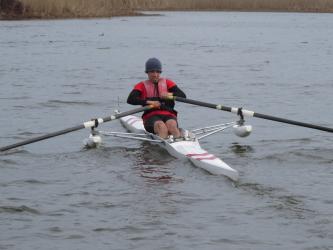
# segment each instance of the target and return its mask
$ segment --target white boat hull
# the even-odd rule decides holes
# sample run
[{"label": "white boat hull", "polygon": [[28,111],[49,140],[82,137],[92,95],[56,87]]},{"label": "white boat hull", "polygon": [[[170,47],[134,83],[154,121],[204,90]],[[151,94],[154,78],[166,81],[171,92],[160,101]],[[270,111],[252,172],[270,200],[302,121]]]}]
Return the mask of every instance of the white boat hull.
[{"label": "white boat hull", "polygon": [[201,148],[199,142],[196,138],[189,140],[184,140],[180,141],[172,142],[165,140],[154,134],[147,132],[144,127],[142,119],[135,116],[132,115],[121,118],[120,120],[124,127],[131,132],[136,133],[146,133],[150,138],[161,141],[163,142],[157,144],[159,145],[167,150],[169,154],[177,158],[184,159],[188,159],[196,166],[200,168],[204,169],[210,173],[216,175],[222,175],[226,176],[232,180],[237,181],[239,176],[237,171],[229,166],[219,158],[209,153],[205,150]]}]

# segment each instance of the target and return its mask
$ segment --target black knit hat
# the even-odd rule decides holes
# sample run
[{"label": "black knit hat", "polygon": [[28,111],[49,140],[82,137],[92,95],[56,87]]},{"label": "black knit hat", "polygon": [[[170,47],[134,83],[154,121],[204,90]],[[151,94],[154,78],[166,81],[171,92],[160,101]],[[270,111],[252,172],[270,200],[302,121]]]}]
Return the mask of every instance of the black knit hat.
[{"label": "black knit hat", "polygon": [[147,73],[155,70],[158,71],[162,72],[162,65],[160,61],[156,58],[151,58],[149,59],[148,59],[145,65],[145,72]]}]

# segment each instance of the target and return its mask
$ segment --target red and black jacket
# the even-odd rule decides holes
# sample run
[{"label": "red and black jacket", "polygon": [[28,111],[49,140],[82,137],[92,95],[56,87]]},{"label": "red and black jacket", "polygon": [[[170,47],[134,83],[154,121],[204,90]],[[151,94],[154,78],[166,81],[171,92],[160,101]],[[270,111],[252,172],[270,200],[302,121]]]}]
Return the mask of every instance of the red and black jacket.
[{"label": "red and black jacket", "polygon": [[[177,112],[178,111],[174,110],[175,102],[172,100],[162,100],[159,96],[147,98],[147,93],[145,87],[144,81],[143,81],[136,84],[131,92],[128,97],[127,102],[128,104],[145,106],[148,100],[155,101],[160,101],[161,105],[160,109],[152,109],[144,112],[142,117],[144,121],[150,117],[156,115],[169,115],[177,117]],[[166,82],[168,91],[169,92],[174,94],[172,95],[181,97],[186,98],[185,93],[179,88],[177,86],[172,80],[166,78]],[[158,90],[157,86],[156,87]]]}]

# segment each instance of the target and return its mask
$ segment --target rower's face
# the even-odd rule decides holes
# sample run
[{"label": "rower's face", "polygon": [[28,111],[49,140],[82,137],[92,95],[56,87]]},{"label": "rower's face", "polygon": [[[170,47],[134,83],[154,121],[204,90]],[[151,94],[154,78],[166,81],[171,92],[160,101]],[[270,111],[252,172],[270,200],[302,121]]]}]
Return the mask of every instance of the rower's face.
[{"label": "rower's face", "polygon": [[160,77],[161,72],[159,71],[153,70],[155,71],[151,71],[147,73],[148,75],[148,79],[153,82],[156,83],[157,83]]}]

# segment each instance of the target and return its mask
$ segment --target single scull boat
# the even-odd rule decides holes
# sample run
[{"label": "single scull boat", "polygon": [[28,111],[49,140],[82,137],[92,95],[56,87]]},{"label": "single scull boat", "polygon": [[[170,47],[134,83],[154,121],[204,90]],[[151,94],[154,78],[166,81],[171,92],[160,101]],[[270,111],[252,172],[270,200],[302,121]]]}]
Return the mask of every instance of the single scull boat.
[{"label": "single scull boat", "polygon": [[120,121],[125,128],[129,131],[129,133],[119,132],[94,131],[85,142],[86,146],[93,147],[102,142],[100,135],[105,135],[138,140],[147,141],[158,145],[166,150],[171,155],[179,159],[188,159],[194,165],[205,170],[214,175],[223,175],[234,181],[237,181],[239,176],[238,171],[232,168],[221,159],[201,148],[199,141],[200,139],[232,127],[234,128],[234,132],[240,136],[247,136],[251,131],[252,127],[248,125],[240,125],[239,122],[234,122],[221,124],[189,131],[181,129],[182,133],[182,138],[175,140],[171,135],[168,139],[164,139],[154,134],[147,132],[144,127],[142,119],[134,115],[131,115],[120,118]]}]

